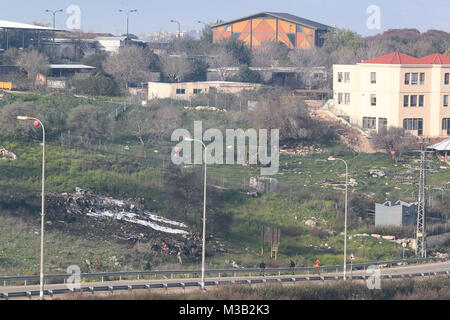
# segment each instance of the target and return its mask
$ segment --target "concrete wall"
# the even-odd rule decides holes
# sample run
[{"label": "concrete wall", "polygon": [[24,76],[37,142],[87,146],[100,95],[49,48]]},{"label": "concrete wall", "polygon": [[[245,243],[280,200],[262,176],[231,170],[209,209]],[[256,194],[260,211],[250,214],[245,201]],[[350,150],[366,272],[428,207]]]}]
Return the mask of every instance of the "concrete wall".
[{"label": "concrete wall", "polygon": [[[183,100],[188,100],[199,94],[206,94],[215,89],[219,92],[230,93],[238,93],[244,90],[252,90],[260,88],[262,84],[255,84],[249,83],[212,81],[210,82],[195,82],[171,83],[149,82],[148,85],[149,99],[163,99],[167,98]],[[193,93],[195,89],[196,93]]]}]

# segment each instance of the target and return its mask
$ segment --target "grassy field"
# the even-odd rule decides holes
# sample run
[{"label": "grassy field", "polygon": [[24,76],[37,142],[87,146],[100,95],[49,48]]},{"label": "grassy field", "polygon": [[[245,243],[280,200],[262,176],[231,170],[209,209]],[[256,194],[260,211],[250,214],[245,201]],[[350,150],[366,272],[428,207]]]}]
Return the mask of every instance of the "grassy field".
[{"label": "grassy field", "polygon": [[[351,187],[349,199],[350,233],[356,233],[373,224],[373,216],[367,212],[374,209],[374,203],[389,200],[415,200],[417,196],[418,166],[418,154],[404,155],[404,162],[397,164],[386,154],[357,154],[346,146],[331,143],[321,146],[321,152],[301,156],[281,155],[279,173],[274,176],[279,182],[279,192],[254,198],[246,195],[250,177],[259,175],[259,169],[250,166],[226,165],[208,167],[208,194],[215,197],[208,209],[212,212],[220,205],[220,210],[231,218],[229,227],[213,231],[208,226],[208,244],[217,239],[226,246],[228,253],[218,253],[208,250],[208,267],[229,267],[227,261],[235,261],[243,266],[254,267],[260,263],[260,230],[262,226],[280,227],[282,231],[278,260],[268,259],[269,247],[265,248],[268,266],[286,266],[291,258],[300,266],[311,266],[318,257],[323,265],[341,263],[342,258],[343,238],[339,233],[343,230],[344,190],[342,186],[334,187],[323,183],[324,178],[341,182],[345,181],[345,169],[342,163],[325,161],[330,154],[347,160],[349,165],[349,178],[355,179],[358,184]],[[106,145],[68,145],[51,136],[47,147],[46,186],[49,192],[71,192],[77,187],[121,199],[133,199],[144,195],[155,213],[179,220],[184,218],[175,205],[172,191],[178,187],[170,184],[170,179],[179,168],[170,164],[170,143],[142,148],[136,140],[123,137]],[[2,274],[35,272],[38,256],[38,236],[33,233],[38,224],[41,154],[40,141],[24,141],[20,139],[1,136],[0,146],[18,155],[18,161],[0,160],[0,217],[4,222],[0,227],[0,269]],[[83,264],[85,260],[98,261],[98,271],[121,269],[141,269],[148,260],[154,267],[175,263],[176,258],[163,262],[160,257],[150,257],[145,249],[135,249],[101,235],[94,239],[64,234],[55,227],[48,232],[49,249],[48,272],[60,272],[70,264]],[[354,252],[359,262],[401,258],[401,247],[388,241],[371,238],[354,238],[348,242],[348,250]],[[31,100],[52,109],[61,106],[63,113],[80,103],[91,103],[112,112],[119,101],[93,100],[75,97],[59,97],[43,95],[31,95],[24,97],[9,96],[0,101],[0,106],[13,101]],[[231,126],[232,118],[229,114],[181,110],[183,125],[190,129],[194,120],[204,120],[203,128]],[[450,170],[433,158],[427,183],[435,187],[445,187],[450,180]],[[442,193],[437,191],[432,194],[434,207],[444,208],[444,215],[450,214],[450,196],[448,189]],[[201,230],[201,202],[196,201],[191,211],[192,220],[187,221],[194,230]],[[367,176],[371,169],[381,169],[387,177],[375,178]],[[318,223],[316,228],[307,227],[304,222],[312,218]],[[197,171],[201,177],[201,165],[193,168],[183,168],[182,172]],[[112,256],[123,257],[119,266],[114,264]],[[186,267],[198,266],[198,262],[187,261]],[[200,185],[201,179],[191,182]],[[407,257],[413,253],[408,249]],[[449,248],[436,248],[443,251]]]}]

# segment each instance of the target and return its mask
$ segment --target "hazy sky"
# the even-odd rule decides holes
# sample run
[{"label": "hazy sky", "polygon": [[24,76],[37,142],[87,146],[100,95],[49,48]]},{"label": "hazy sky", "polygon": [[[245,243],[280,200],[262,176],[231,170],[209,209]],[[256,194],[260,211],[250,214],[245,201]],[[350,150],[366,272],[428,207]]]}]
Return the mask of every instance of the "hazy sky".
[{"label": "hazy sky", "polygon": [[[126,33],[126,22],[125,15],[118,12],[118,9],[138,9],[137,13],[133,14],[130,19],[130,33],[141,35],[149,32],[160,31],[177,31],[178,25],[170,22],[171,18],[181,23],[183,30],[201,29],[203,27],[196,21],[213,22],[219,19],[226,21],[263,11],[285,12],[332,26],[349,28],[363,35],[372,35],[393,28],[416,28],[423,32],[429,29],[438,29],[450,32],[450,0],[339,0],[218,0],[132,0],[128,1],[120,0],[41,0],[37,1],[27,0],[0,0],[2,4],[0,12],[0,20],[8,20],[27,23],[32,22],[51,23],[52,17],[50,13],[46,13],[45,9],[66,9],[71,5],[78,5],[81,10],[81,27],[83,31],[102,32],[109,32],[115,34]],[[370,30],[365,23],[370,16],[365,12],[370,5],[377,5],[381,11],[381,30]],[[57,14],[57,28],[64,28],[69,15],[65,12]]]}]

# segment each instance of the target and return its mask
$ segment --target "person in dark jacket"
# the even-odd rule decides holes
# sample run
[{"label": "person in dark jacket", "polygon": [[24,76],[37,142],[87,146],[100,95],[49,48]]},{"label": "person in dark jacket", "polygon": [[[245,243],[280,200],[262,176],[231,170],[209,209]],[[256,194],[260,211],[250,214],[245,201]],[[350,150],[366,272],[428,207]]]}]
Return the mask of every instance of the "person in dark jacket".
[{"label": "person in dark jacket", "polygon": [[290,268],[292,272],[292,275],[294,275],[295,262],[292,260],[290,260]]},{"label": "person in dark jacket", "polygon": [[260,264],[260,275],[265,276],[265,271],[266,265],[264,261],[263,260]]}]

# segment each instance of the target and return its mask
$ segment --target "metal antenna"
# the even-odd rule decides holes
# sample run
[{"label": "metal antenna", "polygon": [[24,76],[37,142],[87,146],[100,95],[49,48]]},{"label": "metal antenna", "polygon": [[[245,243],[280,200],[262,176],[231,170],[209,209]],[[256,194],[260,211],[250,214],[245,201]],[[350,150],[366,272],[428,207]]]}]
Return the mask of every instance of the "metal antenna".
[{"label": "metal antenna", "polygon": [[426,194],[425,195],[426,177],[427,164],[425,144],[423,142],[422,144],[420,170],[419,192],[418,207],[417,223],[416,236],[416,256],[420,255],[422,258],[426,258],[426,241],[425,218]]}]

